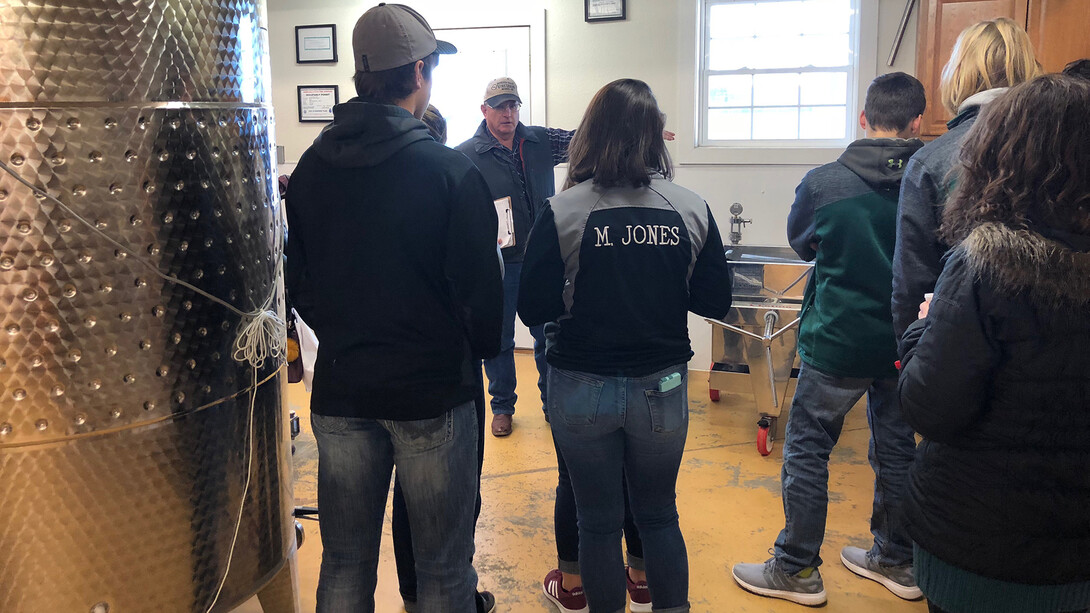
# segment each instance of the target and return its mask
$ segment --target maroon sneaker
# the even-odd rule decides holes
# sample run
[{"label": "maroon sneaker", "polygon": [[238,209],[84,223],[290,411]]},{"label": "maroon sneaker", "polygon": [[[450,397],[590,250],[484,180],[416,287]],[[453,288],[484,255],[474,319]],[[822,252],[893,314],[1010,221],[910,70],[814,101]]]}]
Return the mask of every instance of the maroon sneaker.
[{"label": "maroon sneaker", "polygon": [[626,580],[627,588],[630,598],[630,609],[631,613],[651,613],[652,609],[652,604],[650,595],[648,585],[645,581],[634,582],[626,568]]},{"label": "maroon sneaker", "polygon": [[546,576],[542,585],[543,592],[548,599],[555,604],[561,613],[590,613],[582,586],[568,591],[563,589],[563,575],[559,569],[553,569]]}]

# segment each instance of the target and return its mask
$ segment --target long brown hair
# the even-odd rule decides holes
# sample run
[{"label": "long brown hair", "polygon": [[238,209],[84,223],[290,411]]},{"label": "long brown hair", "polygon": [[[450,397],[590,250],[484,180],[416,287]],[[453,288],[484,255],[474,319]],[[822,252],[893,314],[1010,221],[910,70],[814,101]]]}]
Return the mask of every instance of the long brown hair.
[{"label": "long brown hair", "polygon": [[1015,229],[1049,228],[1086,235],[1090,232],[1090,82],[1063,75],[1046,75],[1018,86],[986,106],[967,136],[960,154],[960,171],[954,193],[945,209],[941,235],[948,244],[957,244],[979,225],[993,221]]},{"label": "long brown hair", "polygon": [[672,176],[672,167],[663,137],[665,119],[650,88],[645,82],[634,79],[621,79],[609,83],[598,91],[589,105],[569,147],[569,169],[565,189],[589,179],[606,188],[628,185],[634,187],[649,185],[653,173],[659,173],[668,179]]}]

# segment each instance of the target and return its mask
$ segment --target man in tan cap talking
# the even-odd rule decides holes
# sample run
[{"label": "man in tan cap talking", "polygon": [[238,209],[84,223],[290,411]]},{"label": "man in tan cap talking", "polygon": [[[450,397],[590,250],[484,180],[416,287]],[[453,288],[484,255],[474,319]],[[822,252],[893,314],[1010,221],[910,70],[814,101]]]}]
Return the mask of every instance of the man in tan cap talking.
[{"label": "man in tan cap talking", "polygon": [[[488,183],[500,223],[500,244],[505,268],[503,328],[500,354],[484,361],[493,415],[491,429],[493,436],[502,437],[511,434],[516,400],[516,379],[514,359],[514,328],[519,281],[526,241],[537,212],[555,192],[553,167],[567,161],[568,146],[574,131],[523,125],[518,115],[522,104],[515,81],[506,76],[492,80],[486,87],[481,108],[484,119],[473,137],[456,147],[478,167]],[[543,327],[535,326],[530,331],[534,339],[534,355],[539,377],[538,383],[543,407],[546,401],[545,381],[547,370]]]},{"label": "man in tan cap talking", "polygon": [[489,613],[496,604],[491,594],[476,592],[477,576],[472,564],[475,505],[478,497],[478,418],[473,404],[479,389],[479,362],[496,354],[500,347],[502,306],[501,266],[496,255],[497,218],[489,189],[479,171],[464,157],[433,140],[421,118],[427,108],[439,54],[456,52],[454,46],[436,39],[425,18],[407,6],[382,3],[363,14],[352,33],[357,98],[334,107],[334,120],[303,154],[289,184],[286,283],[295,307],[321,339],[311,397],[312,425],[319,452],[318,495],[323,553],[317,596],[318,613],[373,612],[383,518],[394,466],[405,498],[416,561],[418,610],[430,613]]}]

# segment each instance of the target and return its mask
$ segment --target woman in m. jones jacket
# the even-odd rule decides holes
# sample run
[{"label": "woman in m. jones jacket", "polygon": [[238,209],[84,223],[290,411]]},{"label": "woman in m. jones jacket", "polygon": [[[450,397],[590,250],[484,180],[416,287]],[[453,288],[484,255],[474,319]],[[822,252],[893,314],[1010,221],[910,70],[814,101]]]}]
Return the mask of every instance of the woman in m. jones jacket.
[{"label": "woman in m. jones jacket", "polygon": [[675,502],[675,486],[687,432],[687,363],[692,356],[687,329],[687,311],[721,319],[731,307],[730,282],[721,238],[709,208],[701,197],[670,182],[671,168],[663,140],[664,118],[648,85],[640,80],[624,79],[607,84],[593,98],[570,146],[568,189],[550,199],[530,231],[521,278],[518,312],[528,326],[547,324],[548,398],[547,412],[558,449],[567,465],[576,500],[582,580],[591,613],[614,613],[625,608],[626,581],[620,546],[625,496],[622,475],[627,478],[632,514],[643,540],[653,610],[668,613],[688,612],[688,565]]},{"label": "woman in m. jones jacket", "polygon": [[902,339],[901,403],[907,419],[923,437],[911,475],[907,509],[909,533],[916,543],[916,577],[933,610],[954,613],[1047,613],[1085,610],[1090,602],[1090,221],[1090,83],[1063,76],[1045,76],[1016,87],[993,102],[970,131],[962,155],[959,185],[944,214],[943,238],[955,246],[940,277],[932,300]]}]

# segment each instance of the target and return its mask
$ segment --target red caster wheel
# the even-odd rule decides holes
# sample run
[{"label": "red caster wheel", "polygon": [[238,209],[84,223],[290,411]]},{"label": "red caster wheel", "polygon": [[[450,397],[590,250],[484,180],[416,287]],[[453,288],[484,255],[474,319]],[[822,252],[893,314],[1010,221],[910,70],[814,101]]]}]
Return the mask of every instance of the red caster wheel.
[{"label": "red caster wheel", "polygon": [[774,447],[774,432],[775,422],[767,418],[763,418],[758,422],[757,443],[757,448],[760,455],[765,456],[770,455]]},{"label": "red caster wheel", "polygon": [[[709,389],[709,397],[712,402],[719,402],[720,398],[720,390],[714,389]],[[710,370],[715,370],[715,363],[713,362],[710,367]]]},{"label": "red caster wheel", "polygon": [[761,427],[758,429],[757,440],[757,448],[760,455],[765,456],[770,455],[774,447],[774,439],[769,427]]}]

